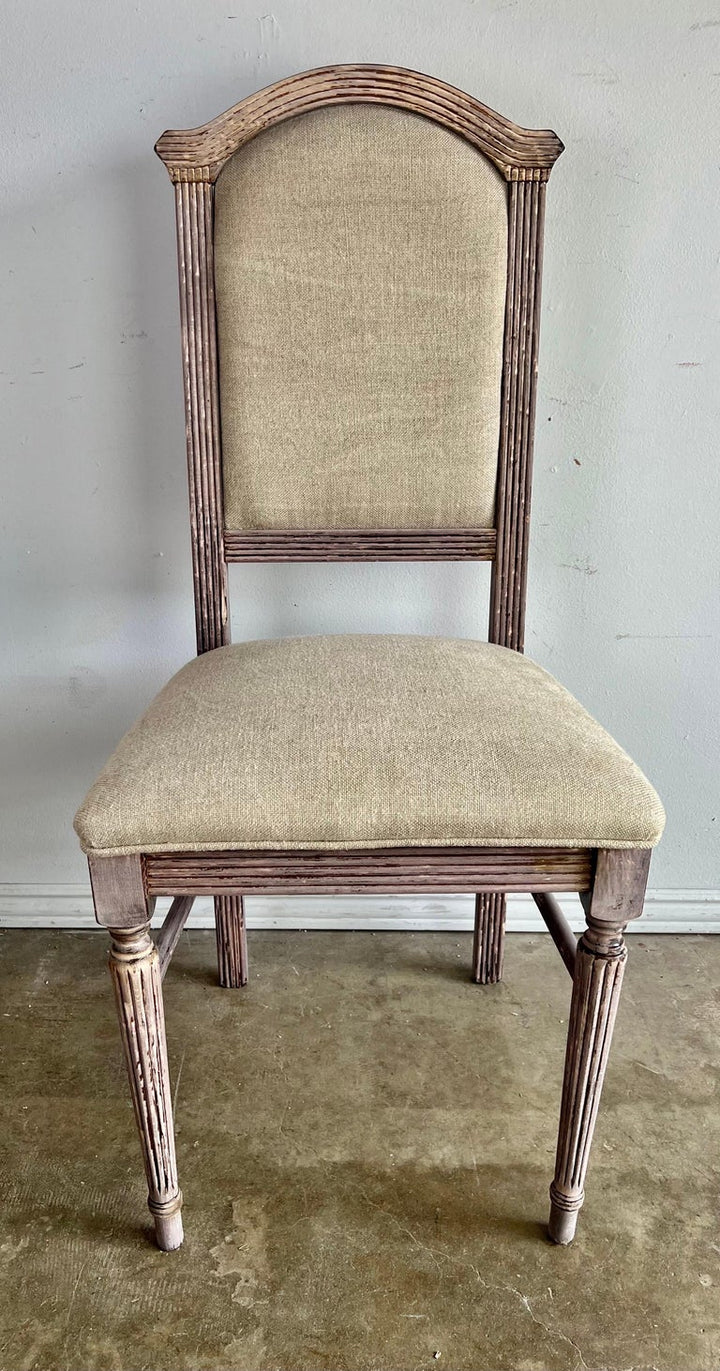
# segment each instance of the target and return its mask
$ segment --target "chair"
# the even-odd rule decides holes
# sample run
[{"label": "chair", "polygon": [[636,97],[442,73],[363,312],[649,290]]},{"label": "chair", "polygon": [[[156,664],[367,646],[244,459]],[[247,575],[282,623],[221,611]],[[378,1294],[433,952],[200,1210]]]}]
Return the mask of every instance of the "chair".
[{"label": "chair", "polygon": [[[545,188],[562,145],[553,132],[524,130],[439,80],[388,66],[337,66],[292,77],[253,95],[202,128],[164,133],[155,147],[175,186],[198,657],[174,676],[119,746],[76,815],[76,828],[89,862],[96,918],[110,932],[110,966],[158,1244],[169,1251],[183,1238],[161,982],[195,896],[214,896],[220,985],[237,988],[248,980],[243,896],[253,894],[474,892],[477,900],[472,977],[485,985],[501,977],[506,893],[531,891],[573,980],[549,1235],[561,1244],[574,1234],[625,963],[624,929],[642,910],[651,849],[665,820],[656,793],[624,752],[554,679],[522,655]],[[228,562],[479,559],[492,562],[489,642],[369,634],[229,644],[226,586]],[[577,945],[554,894],[578,891],[588,926]],[[155,899],[173,897],[156,943],[148,931]]]}]

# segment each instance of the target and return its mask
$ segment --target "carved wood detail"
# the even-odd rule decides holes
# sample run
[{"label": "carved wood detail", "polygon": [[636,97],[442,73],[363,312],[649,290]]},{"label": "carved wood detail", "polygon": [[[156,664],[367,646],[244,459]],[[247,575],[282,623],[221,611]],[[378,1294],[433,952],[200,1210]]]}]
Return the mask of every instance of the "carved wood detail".
[{"label": "carved wood detail", "polygon": [[588,926],[577,944],[565,1064],[555,1174],[550,1190],[551,1200],[549,1235],[554,1242],[567,1245],[574,1237],[578,1214],[584,1199],[584,1185],[627,956],[623,935],[627,921],[642,913],[642,901],[649,863],[649,851],[605,851],[600,851],[587,920]]},{"label": "carved wood detail", "polygon": [[318,851],[246,850],[149,854],[143,859],[148,892],[154,895],[183,893],[197,895],[282,893],[421,893],[427,890],[451,892],[491,892],[501,889],[524,891],[540,890],[575,891],[590,889],[594,856],[589,849],[549,848],[429,848],[417,847],[350,851]]},{"label": "carved wood detail", "polygon": [[331,104],[368,102],[389,104],[432,119],[468,140],[495,163],[507,180],[521,181],[545,179],[564,146],[551,130],[530,130],[522,128],[460,90],[429,76],[400,67],[365,64],[347,64],[323,67],[287,78],[251,95],[203,126],[188,130],[167,130],[159,139],[154,150],[167,167],[172,179],[178,181],[200,174],[214,181],[229,157],[260,132],[288,118]]},{"label": "carved wood detail", "polygon": [[506,900],[504,894],[497,892],[476,894],[472,979],[478,984],[494,984],[502,979],[504,952],[504,936],[506,913]]},{"label": "carved wood detail", "polygon": [[330,561],[463,560],[468,559],[490,561],[495,557],[496,533],[494,529],[460,530],[364,530],[338,529],[323,530],[225,531],[223,539],[224,556],[227,563],[249,562]]},{"label": "carved wood detail", "polygon": [[245,986],[248,980],[248,967],[247,938],[243,898],[239,895],[217,896],[214,901],[219,983],[224,988],[239,988]]},{"label": "carved wood detail", "polygon": [[213,244],[213,187],[206,179],[179,180],[175,186],[187,447],[197,643],[198,654],[229,643],[227,591],[227,574],[222,551],[223,510]]},{"label": "carved wood detail", "polygon": [[532,464],[537,375],[542,245],[545,185],[537,182],[516,182],[510,186],[508,267],[501,411],[500,448],[496,502],[497,552],[493,567],[489,633],[490,641],[522,652],[524,644],[524,634]]},{"label": "carved wood detail", "polygon": [[133,929],[111,927],[110,973],[114,985],[120,1028],[149,1191],[148,1204],[154,1219],[158,1245],[164,1250],[172,1250],[182,1244],[183,1234],[181,1214],[182,1198],[178,1182],[173,1126],[173,1115],[166,1045],[159,954],[149,934],[149,926],[145,924]]}]

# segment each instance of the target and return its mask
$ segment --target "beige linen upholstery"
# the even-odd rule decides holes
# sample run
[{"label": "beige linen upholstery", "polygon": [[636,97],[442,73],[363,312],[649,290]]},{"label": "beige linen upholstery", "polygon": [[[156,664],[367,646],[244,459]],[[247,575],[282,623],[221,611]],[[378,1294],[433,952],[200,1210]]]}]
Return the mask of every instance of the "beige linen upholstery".
[{"label": "beige linen upholstery", "polygon": [[85,851],[116,853],[235,848],[367,848],[391,846],[497,844],[626,847],[654,846],[661,834],[665,817],[657,795],[634,763],[559,683],[532,661],[508,649],[476,641],[418,637],[353,635],[271,640],[223,647],[191,661],[170,681],[118,747],[76,816],[76,828]]},{"label": "beige linen upholstery", "polygon": [[234,529],[325,528],[456,528],[493,527],[507,259],[507,186],[497,169],[466,140],[423,117],[381,105],[334,106],[295,117],[255,137],[229,160],[216,183],[214,235],[226,528]]}]

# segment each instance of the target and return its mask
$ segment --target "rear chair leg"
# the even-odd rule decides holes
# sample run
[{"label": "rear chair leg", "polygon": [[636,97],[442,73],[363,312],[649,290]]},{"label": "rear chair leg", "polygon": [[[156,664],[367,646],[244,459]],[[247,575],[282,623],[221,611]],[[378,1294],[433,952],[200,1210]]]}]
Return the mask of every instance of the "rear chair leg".
[{"label": "rear chair leg", "polygon": [[90,858],[90,869],[97,922],[107,927],[111,940],[109,963],[115,993],[122,1040],[148,1186],[148,1205],[154,1217],[157,1245],[166,1252],[180,1246],[183,1240],[182,1195],[178,1184],[159,954],[149,932],[151,906],[145,894],[140,857]]},{"label": "rear chair leg", "polygon": [[505,895],[499,892],[476,894],[475,901],[475,930],[474,934],[472,979],[479,984],[492,984],[501,981],[503,966],[506,907]]},{"label": "rear chair leg", "polygon": [[248,983],[248,962],[246,930],[243,897],[234,895],[215,897],[214,901],[219,983],[224,988],[240,988]]},{"label": "rear chair leg", "polygon": [[578,942],[568,1032],[555,1175],[550,1189],[551,1205],[548,1236],[558,1244],[569,1244],[574,1237],[578,1214],[584,1199],[584,1182],[617,1010],[627,954],[622,934],[628,921],[641,915],[650,856],[649,850],[599,850],[594,882],[587,908],[587,929]]}]

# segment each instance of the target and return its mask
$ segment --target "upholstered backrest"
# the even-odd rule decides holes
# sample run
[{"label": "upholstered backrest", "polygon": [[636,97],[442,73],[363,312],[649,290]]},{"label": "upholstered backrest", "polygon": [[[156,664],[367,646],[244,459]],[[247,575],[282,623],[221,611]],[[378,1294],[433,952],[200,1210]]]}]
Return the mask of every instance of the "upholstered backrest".
[{"label": "upholstered backrest", "polygon": [[175,186],[194,585],[198,652],[229,642],[227,563],[249,561],[482,559],[492,561],[489,634],[492,641],[521,651],[523,644],[545,188],[563,144],[551,130],[527,130],[437,78],[396,67],[356,64],[320,68],[289,77],[251,95],[201,127],[166,131],[155,146]]},{"label": "upholstered backrest", "polygon": [[496,166],[466,139],[428,118],[386,105],[351,103],[312,110],[261,132],[229,158],[216,181],[214,242],[225,528],[230,529],[480,529],[494,526],[508,248],[508,185]]}]

